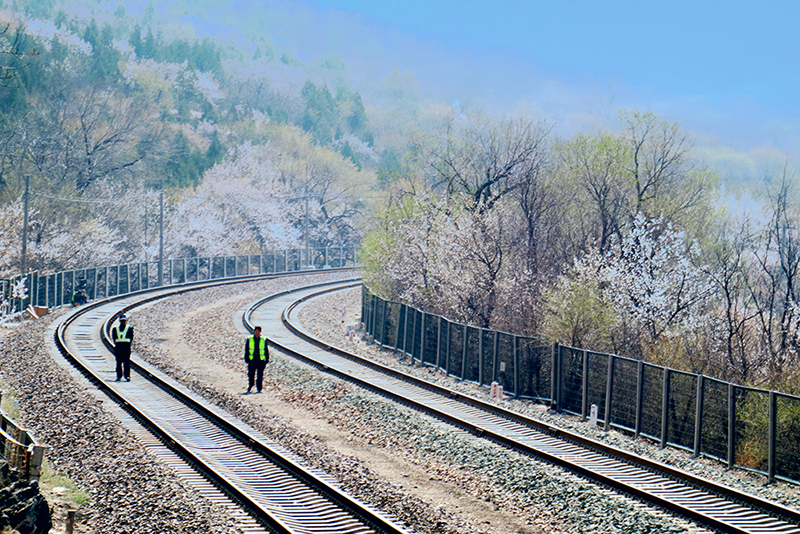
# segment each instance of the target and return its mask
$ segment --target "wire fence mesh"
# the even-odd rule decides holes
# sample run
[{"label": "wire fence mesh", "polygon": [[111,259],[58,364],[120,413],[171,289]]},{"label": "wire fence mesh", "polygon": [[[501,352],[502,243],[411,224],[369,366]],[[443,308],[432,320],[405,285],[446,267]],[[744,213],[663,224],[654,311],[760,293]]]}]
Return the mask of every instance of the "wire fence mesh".
[{"label": "wire fence mesh", "polygon": [[[465,325],[400,304],[388,302],[375,296],[364,286],[362,290],[362,321],[370,334],[385,345],[403,351],[422,363],[436,367],[453,377],[483,385],[496,382],[503,386],[504,393],[549,404],[557,410],[587,417],[593,404],[598,408],[598,420],[613,428],[650,438],[665,446],[674,446],[766,474],[771,479],[777,477],[800,481],[800,397],[746,387],[639,361],[567,346],[545,344],[539,339]],[[380,317],[380,335],[374,321]]]},{"label": "wire fence mesh", "polygon": [[634,433],[636,426],[636,408],[638,373],[639,366],[637,361],[616,357],[614,369],[611,410],[611,425]]},{"label": "wire fence mesh", "polygon": [[730,414],[729,391],[729,384],[715,379],[706,379],[704,384],[705,390],[702,409],[703,420],[700,446],[702,452],[712,457],[727,461],[729,450],[729,418]]}]

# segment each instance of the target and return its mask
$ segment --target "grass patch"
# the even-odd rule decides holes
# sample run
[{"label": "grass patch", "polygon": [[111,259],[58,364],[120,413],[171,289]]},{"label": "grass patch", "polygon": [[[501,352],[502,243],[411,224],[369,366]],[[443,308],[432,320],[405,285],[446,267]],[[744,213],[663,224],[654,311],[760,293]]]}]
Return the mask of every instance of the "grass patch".
[{"label": "grass patch", "polygon": [[[63,500],[77,507],[88,503],[91,499],[90,493],[77,487],[73,481],[65,474],[55,472],[46,457],[43,462],[41,474],[39,482],[42,491],[55,493],[60,495]],[[0,380],[0,388],[3,392],[0,408],[11,418],[15,420],[19,419],[22,415],[17,402],[18,393],[12,389],[10,389],[6,383]]]},{"label": "grass patch", "polygon": [[2,400],[0,404],[0,408],[11,418],[15,420],[19,419],[22,416],[17,403],[17,397],[18,395],[16,391],[8,389],[4,384],[0,384],[0,389],[3,389]]},{"label": "grass patch", "polygon": [[[66,501],[70,502],[77,507],[87,504],[91,499],[90,493],[77,487],[75,483],[65,474],[56,472],[49,463],[46,458],[43,463],[41,475],[39,482],[43,491],[61,493],[62,498]],[[60,491],[54,491],[58,488],[64,488]]]}]

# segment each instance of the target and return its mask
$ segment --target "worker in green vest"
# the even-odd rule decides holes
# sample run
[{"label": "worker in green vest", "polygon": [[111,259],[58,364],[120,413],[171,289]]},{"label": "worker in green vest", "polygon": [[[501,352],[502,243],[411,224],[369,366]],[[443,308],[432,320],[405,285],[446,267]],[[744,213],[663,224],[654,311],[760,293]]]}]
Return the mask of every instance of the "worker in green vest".
[{"label": "worker in green vest", "polygon": [[250,393],[255,384],[258,393],[262,392],[263,378],[263,373],[266,365],[269,361],[269,353],[266,338],[261,337],[261,326],[256,326],[253,332],[253,336],[247,339],[245,343],[245,350],[244,359],[248,366],[248,388],[246,394]]}]

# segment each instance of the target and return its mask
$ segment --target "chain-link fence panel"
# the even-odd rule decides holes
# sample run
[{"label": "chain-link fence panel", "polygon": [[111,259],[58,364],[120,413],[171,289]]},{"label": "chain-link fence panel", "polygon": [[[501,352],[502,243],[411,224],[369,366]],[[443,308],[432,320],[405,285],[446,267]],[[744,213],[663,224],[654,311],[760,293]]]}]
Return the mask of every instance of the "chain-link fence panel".
[{"label": "chain-link fence panel", "polygon": [[141,264],[129,264],[130,280],[130,291],[135,292],[141,290]]},{"label": "chain-link fence panel", "polygon": [[586,414],[589,415],[589,407],[594,404],[598,407],[598,419],[602,421],[606,421],[606,403],[609,355],[587,351],[586,353],[588,366],[587,399],[587,409]]},{"label": "chain-link fence panel", "polygon": [[421,334],[423,326],[422,322],[423,316],[422,312],[415,309],[414,308],[412,318],[413,319],[412,326],[409,333],[412,336],[410,345],[411,349],[410,353],[413,359],[419,361],[420,359],[422,344],[422,336]]},{"label": "chain-link fence panel", "polygon": [[392,302],[385,301],[383,320],[381,324],[381,342],[384,347],[396,348],[397,326],[397,316],[399,305]]},{"label": "chain-link fence panel", "polygon": [[769,467],[768,458],[769,445],[767,428],[769,427],[769,392],[735,386],[735,408],[736,412],[735,439],[735,464],[764,472],[767,472]]},{"label": "chain-link fence panel", "polygon": [[776,475],[794,480],[800,480],[800,397],[776,394],[777,407],[776,450],[777,455],[776,462]]},{"label": "chain-link fence panel", "polygon": [[643,376],[642,411],[641,415],[642,419],[640,433],[655,439],[660,439],[662,423],[663,381],[664,369],[660,367],[645,364]]},{"label": "chain-link fence panel", "polygon": [[283,272],[288,271],[288,262],[285,254],[279,254],[274,257],[276,268],[276,272]]},{"label": "chain-link fence panel", "polygon": [[459,378],[463,378],[462,374],[463,370],[464,338],[465,328],[463,324],[451,323],[449,329],[449,354],[447,370],[449,375]]},{"label": "chain-link fence panel", "polygon": [[479,378],[480,336],[481,330],[473,327],[467,327],[467,335],[466,339],[467,345],[463,379],[474,382],[478,382]]},{"label": "chain-link fence panel", "polygon": [[374,318],[372,322],[373,328],[372,336],[377,343],[384,344],[384,341],[382,337],[383,333],[383,327],[385,319],[385,311],[386,305],[384,300],[376,297],[373,300],[373,308]]},{"label": "chain-link fence panel", "polygon": [[574,414],[581,415],[582,400],[583,394],[582,388],[583,380],[583,375],[582,350],[568,347],[560,347],[560,364],[561,390],[560,409]]},{"label": "chain-link fence panel", "polygon": [[[119,267],[119,279],[118,285],[119,293],[122,294],[131,293],[130,282],[130,265],[125,264]],[[186,282],[185,277],[181,282]]]},{"label": "chain-link fence panel", "polygon": [[371,329],[371,323],[373,303],[373,296],[365,290],[362,293],[362,315],[361,319],[365,326],[368,334]]},{"label": "chain-link fence panel", "polygon": [[515,367],[514,348],[514,336],[506,333],[498,333],[497,352],[497,368],[496,379],[499,384],[503,386],[504,392],[511,394],[515,393],[514,386],[514,378],[517,372]]},{"label": "chain-link fence panel", "polygon": [[46,285],[45,306],[50,307],[56,307],[57,287],[57,275],[51,275],[46,278]]},{"label": "chain-link fence panel", "polygon": [[[106,286],[103,292],[103,296],[108,297],[112,297],[117,294],[117,276],[115,272],[113,267],[108,267],[100,270],[100,277],[106,282]],[[98,292],[97,297],[101,296]]]},{"label": "chain-link fence panel", "polygon": [[613,426],[634,432],[636,423],[636,405],[639,362],[625,358],[615,358],[610,422]]},{"label": "chain-link fence panel", "polygon": [[440,318],[438,337],[438,351],[437,360],[439,368],[445,371],[447,371],[449,364],[449,351],[450,329],[451,323],[444,318]]},{"label": "chain-link fence panel", "polygon": [[423,359],[423,363],[434,366],[437,366],[438,348],[438,325],[439,319],[437,315],[425,314],[423,329],[424,333],[423,340],[425,344]]},{"label": "chain-link fence panel", "polygon": [[97,298],[107,298],[114,295],[113,272],[109,267],[104,267],[92,272],[88,270],[82,272],[78,282],[78,289],[83,288],[89,299],[94,296]]},{"label": "chain-link fence panel", "polygon": [[518,381],[519,386],[518,396],[545,401],[552,401],[551,395],[552,385],[552,348],[548,346],[543,346],[540,340],[534,338],[520,337],[518,341],[518,364],[519,368]]},{"label": "chain-link fence panel", "polygon": [[407,306],[401,303],[399,310],[398,328],[397,337],[397,349],[405,352],[407,345],[407,327],[409,310]]},{"label": "chain-link fence panel", "polygon": [[728,453],[729,417],[729,410],[728,393],[729,387],[727,383],[713,379],[705,378],[702,412],[701,447],[701,452],[726,462]]},{"label": "chain-link fence panel", "polygon": [[667,441],[677,446],[692,450],[694,443],[696,408],[697,375],[685,373],[673,370],[670,374],[668,416],[668,434]]},{"label": "chain-link fence panel", "polygon": [[[199,258],[194,258],[190,260],[186,260],[186,281],[199,281]],[[259,259],[256,257],[256,261]],[[258,267],[256,264],[256,268]]]}]

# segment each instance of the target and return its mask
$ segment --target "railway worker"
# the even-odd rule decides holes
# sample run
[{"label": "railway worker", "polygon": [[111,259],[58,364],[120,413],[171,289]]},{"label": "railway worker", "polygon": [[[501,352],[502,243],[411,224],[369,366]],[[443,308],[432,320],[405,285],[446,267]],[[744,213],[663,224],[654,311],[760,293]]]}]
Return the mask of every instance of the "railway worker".
[{"label": "railway worker", "polygon": [[116,361],[116,381],[120,381],[123,377],[126,381],[130,382],[130,359],[131,349],[134,333],[133,327],[128,324],[126,316],[122,313],[118,318],[119,324],[111,329],[111,335],[114,345],[114,353]]},{"label": "railway worker", "polygon": [[266,339],[261,336],[262,329],[259,325],[254,328],[253,336],[247,339],[245,343],[244,358],[248,366],[248,388],[246,394],[250,393],[255,384],[258,393],[262,392],[263,380],[263,373],[267,363],[269,362],[269,352]]}]

